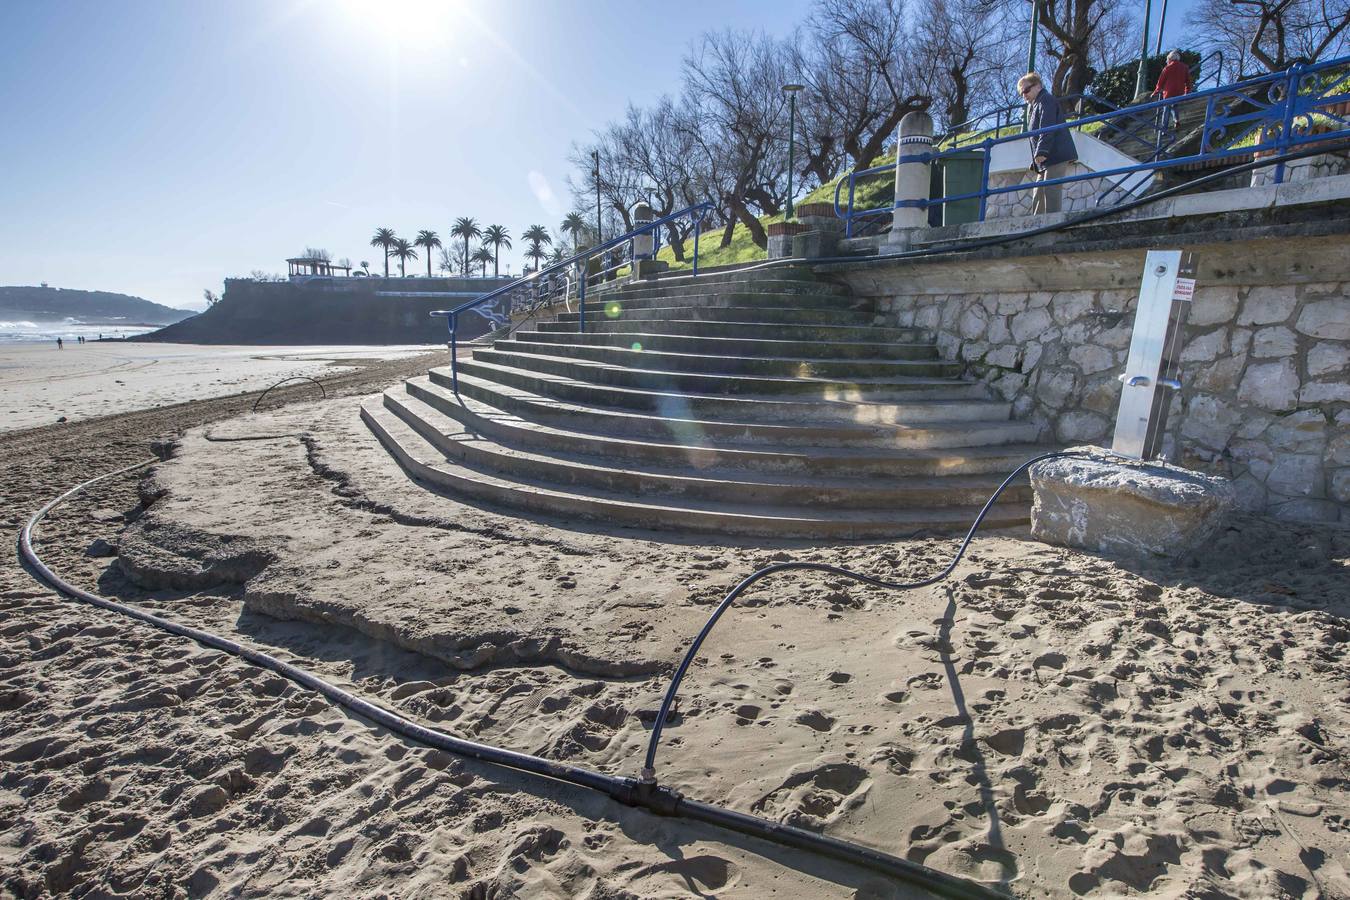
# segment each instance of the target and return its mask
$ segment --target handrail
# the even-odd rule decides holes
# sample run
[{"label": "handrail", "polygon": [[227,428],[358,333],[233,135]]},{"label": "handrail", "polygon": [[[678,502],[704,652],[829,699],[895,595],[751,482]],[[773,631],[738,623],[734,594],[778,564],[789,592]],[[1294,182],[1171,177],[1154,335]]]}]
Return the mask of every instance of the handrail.
[{"label": "handrail", "polygon": [[[714,206],[710,201],[702,201],[661,217],[595,246],[579,252],[567,259],[523,276],[493,291],[448,310],[433,310],[428,315],[446,318],[449,332],[450,361],[453,391],[458,397],[457,362],[457,322],[460,314],[471,311],[483,314],[478,307],[520,289],[530,283],[581,264],[578,295],[579,330],[585,332],[585,297],[588,275],[585,264],[595,255],[603,254],[640,236],[655,231],[686,216],[692,217],[694,222],[694,247],[692,274],[698,276],[699,239],[704,215]],[[607,269],[598,274],[606,274],[615,269]]]},{"label": "handrail", "polygon": [[[1081,181],[1123,176],[1117,187],[1136,173],[1151,173],[1175,166],[1265,152],[1282,154],[1296,146],[1350,134],[1350,119],[1330,109],[1350,101],[1350,55],[1311,65],[1295,65],[1289,69],[1175,97],[1149,101],[1013,135],[997,134],[980,142],[916,155],[929,164],[975,150],[984,152],[986,161],[979,191],[917,201],[917,207],[925,209],[962,200],[980,200],[979,221],[986,218],[988,200],[991,196]],[[1149,158],[1133,165],[999,187],[989,186],[989,159],[994,147],[1040,135],[1081,128],[1099,122],[1146,145],[1151,151]],[[1205,102],[1205,114],[1197,152],[1183,156],[1166,155],[1177,141],[1165,145],[1161,125],[1155,140],[1127,129],[1179,105]],[[845,179],[835,186],[835,214],[846,221],[846,236],[853,236],[853,220],[892,213],[895,204],[865,210],[854,209],[857,178],[894,170],[894,162],[855,171],[848,176],[849,204],[844,209],[839,200]],[[1311,134],[1314,114],[1341,127],[1316,135]],[[1284,180],[1284,165],[1275,167],[1276,184]],[[1254,135],[1254,144],[1235,147]]]}]

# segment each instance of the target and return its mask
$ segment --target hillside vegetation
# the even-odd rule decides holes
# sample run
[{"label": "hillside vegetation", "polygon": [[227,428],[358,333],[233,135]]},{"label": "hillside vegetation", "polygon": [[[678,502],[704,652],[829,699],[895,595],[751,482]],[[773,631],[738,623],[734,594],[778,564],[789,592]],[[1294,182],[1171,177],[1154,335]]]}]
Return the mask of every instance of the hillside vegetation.
[{"label": "hillside vegetation", "polygon": [[195,311],[170,308],[138,297],[110,292],[63,289],[37,286],[0,286],[0,315],[40,321],[58,321],[70,318],[93,324],[108,322],[135,324],[172,324],[194,315]]}]

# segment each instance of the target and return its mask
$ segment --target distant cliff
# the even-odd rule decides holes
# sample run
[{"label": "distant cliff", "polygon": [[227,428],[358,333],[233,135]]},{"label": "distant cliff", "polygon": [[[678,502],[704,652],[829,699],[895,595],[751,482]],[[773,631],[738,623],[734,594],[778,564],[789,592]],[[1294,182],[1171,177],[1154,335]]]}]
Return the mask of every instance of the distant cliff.
[{"label": "distant cliff", "polygon": [[[509,279],[427,279],[336,278],[297,282],[257,282],[245,279],[227,279],[222,299],[203,313],[133,340],[209,344],[419,344],[444,343],[447,332],[445,319],[430,317],[430,311],[454,306],[506,283]],[[461,323],[460,336],[465,339],[483,334],[487,324],[477,315],[467,315]],[[437,293],[441,296],[380,296],[378,292]]]},{"label": "distant cliff", "polygon": [[72,319],[91,324],[117,323],[138,324],[165,324],[174,323],[194,315],[193,311],[170,308],[138,297],[114,293],[28,286],[0,286],[0,316],[45,321],[58,321]]}]

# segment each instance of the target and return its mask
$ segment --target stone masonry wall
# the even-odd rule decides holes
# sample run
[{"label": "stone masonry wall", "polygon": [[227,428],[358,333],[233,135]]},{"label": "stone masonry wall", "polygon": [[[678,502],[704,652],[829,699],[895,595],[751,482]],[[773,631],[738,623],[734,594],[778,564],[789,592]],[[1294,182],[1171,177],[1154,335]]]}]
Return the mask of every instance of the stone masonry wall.
[{"label": "stone masonry wall", "polygon": [[[1183,389],[1172,399],[1165,442],[1166,456],[1182,465],[1233,477],[1244,509],[1290,519],[1350,523],[1350,271],[1336,280],[1318,276],[1311,246],[1306,259],[1286,246],[1234,248],[1232,255],[1199,251],[1202,272],[1188,323],[1181,376]],[[1045,256],[1022,262],[1003,260],[973,261],[907,279],[900,270],[860,279],[854,290],[878,296],[878,323],[931,330],[944,357],[966,362],[967,372],[1013,403],[1014,416],[1039,423],[1044,441],[1110,445],[1121,386],[1119,381],[1132,332],[1137,286],[1144,256],[1135,252],[1133,266],[1104,259]],[[1350,262],[1343,248],[1323,254],[1322,262]],[[1026,290],[1039,281],[1047,288]]]},{"label": "stone masonry wall", "polygon": [[[1062,211],[1070,213],[1081,212],[1098,207],[1098,195],[1108,187],[1108,179],[1097,178],[1062,184]],[[1026,216],[1030,215],[1034,197],[1031,188],[992,195],[987,200],[986,219]],[[1014,185],[1034,182],[1034,176],[1026,170],[990,173],[990,188],[1006,187]],[[1125,192],[1116,187],[1100,205],[1107,206],[1117,204],[1127,197]],[[1079,175],[1093,171],[1075,161],[1069,165],[1066,175]]]}]

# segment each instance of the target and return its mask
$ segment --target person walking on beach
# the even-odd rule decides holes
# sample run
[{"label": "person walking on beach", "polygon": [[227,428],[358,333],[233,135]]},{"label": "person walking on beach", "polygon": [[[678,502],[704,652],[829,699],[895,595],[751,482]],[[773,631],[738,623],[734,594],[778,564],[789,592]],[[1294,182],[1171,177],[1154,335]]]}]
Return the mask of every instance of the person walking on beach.
[{"label": "person walking on beach", "polygon": [[58,350],[63,350],[63,342],[62,338],[58,337],[56,341],[58,346]]},{"label": "person walking on beach", "polygon": [[[1167,62],[1160,74],[1150,98],[1156,99],[1160,97],[1165,100],[1186,95],[1194,89],[1189,67],[1182,61],[1179,50],[1174,49],[1167,55]],[[1164,129],[1175,129],[1177,125],[1176,104],[1163,107],[1160,117]]]},{"label": "person walking on beach", "polygon": [[[1070,163],[1077,159],[1076,148],[1067,128],[1042,134],[1035,134],[1030,138],[1031,162],[1030,168],[1041,182],[1066,177]],[[1031,71],[1020,78],[1017,84],[1018,92],[1027,104],[1027,132],[1064,124],[1064,118],[1059,102],[1044,86],[1040,74]],[[1038,187],[1033,190],[1032,215],[1062,211],[1062,185],[1056,184]]]}]

